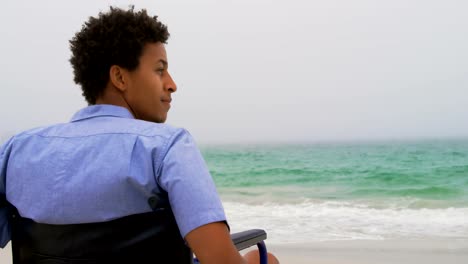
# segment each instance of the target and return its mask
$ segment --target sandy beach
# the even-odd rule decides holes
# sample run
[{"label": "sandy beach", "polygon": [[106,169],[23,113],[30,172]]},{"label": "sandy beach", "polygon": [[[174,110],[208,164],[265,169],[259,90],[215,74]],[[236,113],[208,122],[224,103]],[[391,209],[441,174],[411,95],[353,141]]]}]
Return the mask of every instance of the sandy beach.
[{"label": "sandy beach", "polygon": [[339,241],[316,242],[304,244],[272,245],[268,245],[268,249],[276,255],[280,259],[281,263],[290,264],[374,264],[393,264],[397,263],[420,264],[459,264],[468,263],[468,239],[460,240],[433,239],[429,240],[361,240]]},{"label": "sandy beach", "polygon": [[[283,264],[382,264],[393,264],[397,263],[420,264],[463,264],[468,263],[468,239],[422,239],[418,240],[384,240],[380,241],[370,240],[337,241],[317,242],[302,244],[267,244],[268,249],[276,255]],[[9,244],[6,248],[0,251],[0,264],[11,264],[11,249]]]}]

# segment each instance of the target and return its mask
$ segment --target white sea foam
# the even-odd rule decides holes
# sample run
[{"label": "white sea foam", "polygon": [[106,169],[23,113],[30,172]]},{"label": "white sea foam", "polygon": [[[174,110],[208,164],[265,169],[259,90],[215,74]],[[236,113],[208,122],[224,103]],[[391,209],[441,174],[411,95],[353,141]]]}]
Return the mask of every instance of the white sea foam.
[{"label": "white sea foam", "polygon": [[365,239],[376,240],[399,238],[405,238],[409,239],[430,237],[449,238],[468,238],[468,208],[436,208],[432,209],[424,208],[406,208],[395,206],[377,208],[364,203],[319,201],[306,201],[298,204],[282,203],[249,204],[229,201],[224,203],[225,208],[229,223],[233,232],[254,228],[259,228],[267,230],[269,243],[299,243],[316,241]]}]

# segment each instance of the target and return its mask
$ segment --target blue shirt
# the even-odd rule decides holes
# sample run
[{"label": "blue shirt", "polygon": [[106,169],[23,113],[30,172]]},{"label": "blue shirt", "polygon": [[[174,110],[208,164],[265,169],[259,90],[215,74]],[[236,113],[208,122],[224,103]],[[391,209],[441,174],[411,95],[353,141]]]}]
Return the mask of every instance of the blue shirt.
[{"label": "blue shirt", "polygon": [[[0,200],[4,197],[17,208],[22,217],[30,218],[40,223],[57,224],[68,224],[98,222],[103,222],[129,215],[148,212],[152,210],[148,203],[148,199],[161,191],[160,188],[166,191],[182,237],[197,227],[214,222],[227,220],[214,184],[205,162],[192,137],[186,130],[172,127],[168,125],[136,120],[126,108],[110,105],[94,105],[82,109],[73,116],[71,122],[27,131],[17,135],[4,144],[0,150]],[[0,206],[0,246],[4,247],[10,239],[10,234],[6,208]]]}]

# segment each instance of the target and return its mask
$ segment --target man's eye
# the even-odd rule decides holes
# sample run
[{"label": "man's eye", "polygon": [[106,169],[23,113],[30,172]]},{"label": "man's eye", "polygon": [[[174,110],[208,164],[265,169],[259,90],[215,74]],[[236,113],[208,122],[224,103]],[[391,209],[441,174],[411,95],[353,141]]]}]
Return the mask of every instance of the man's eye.
[{"label": "man's eye", "polygon": [[156,71],[157,73],[162,75],[165,69],[163,68],[158,69]]}]

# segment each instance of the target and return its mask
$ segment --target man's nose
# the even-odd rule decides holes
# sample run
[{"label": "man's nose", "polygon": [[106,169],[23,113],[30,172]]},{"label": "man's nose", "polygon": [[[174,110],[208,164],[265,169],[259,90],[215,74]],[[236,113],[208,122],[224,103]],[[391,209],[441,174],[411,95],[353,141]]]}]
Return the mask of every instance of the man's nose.
[{"label": "man's nose", "polygon": [[168,79],[166,83],[166,89],[172,93],[177,91],[177,86],[176,84],[172,78],[172,77],[168,72],[167,78],[168,76]]}]

